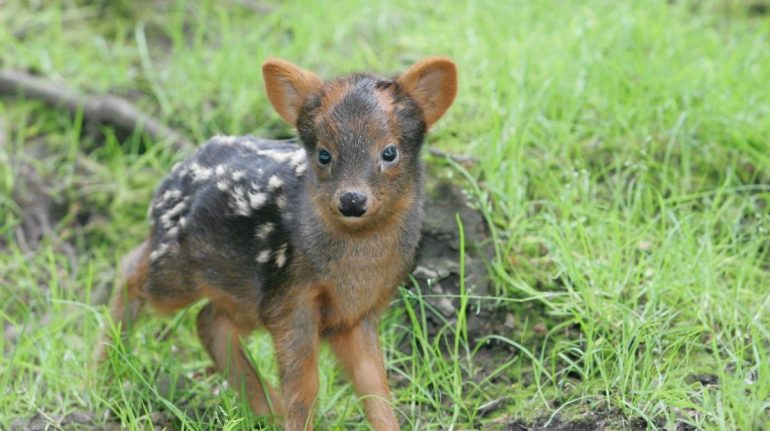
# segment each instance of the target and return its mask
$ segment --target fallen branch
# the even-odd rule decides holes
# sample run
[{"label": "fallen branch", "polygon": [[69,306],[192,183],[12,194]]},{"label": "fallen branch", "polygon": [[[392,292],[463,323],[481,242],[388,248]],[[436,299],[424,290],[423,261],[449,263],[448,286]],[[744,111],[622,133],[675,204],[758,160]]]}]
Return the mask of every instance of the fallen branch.
[{"label": "fallen branch", "polygon": [[[150,136],[153,140],[170,142],[176,150],[189,150],[193,146],[184,136],[137,109],[133,104],[122,98],[112,95],[86,96],[42,78],[18,71],[5,70],[0,72],[0,95],[16,95],[20,94],[30,98],[41,100],[51,105],[64,108],[73,114],[82,110],[85,120],[91,122],[111,125],[129,133],[140,130]],[[476,157],[451,154],[435,148],[429,148],[429,154],[439,157],[447,158],[465,166],[471,166],[480,162]]]},{"label": "fallen branch", "polygon": [[83,95],[42,78],[18,71],[5,70],[0,72],[0,94],[11,95],[22,95],[29,98],[41,100],[48,104],[64,108],[74,115],[82,110],[85,121],[101,124],[108,124],[129,133],[139,130],[145,133],[155,141],[168,141],[176,150],[187,150],[193,147],[191,143],[182,135],[141,111],[128,101],[122,98],[112,95],[89,96]]}]

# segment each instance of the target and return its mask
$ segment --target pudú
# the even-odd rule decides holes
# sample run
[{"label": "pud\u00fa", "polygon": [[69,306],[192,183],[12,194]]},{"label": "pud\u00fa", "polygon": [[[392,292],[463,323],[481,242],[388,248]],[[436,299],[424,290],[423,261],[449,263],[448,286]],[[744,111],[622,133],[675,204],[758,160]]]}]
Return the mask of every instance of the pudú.
[{"label": "pud\u00fa", "polygon": [[[255,414],[278,416],[286,430],[312,429],[311,409],[319,386],[317,358],[320,341],[328,341],[363,402],[369,422],[376,430],[392,430],[400,428],[391,403],[377,332],[379,315],[412,267],[422,221],[422,172],[420,152],[427,130],[446,112],[456,96],[457,74],[453,61],[443,57],[428,57],[393,79],[367,73],[357,73],[325,82],[312,73],[281,59],[268,59],[262,67],[268,98],[279,115],[298,130],[298,140],[277,141],[249,137],[214,137],[191,157],[175,166],[156,191],[149,211],[152,227],[149,239],[132,251],[124,260],[122,285],[113,295],[110,317],[125,330],[146,303],[163,312],[172,312],[205,297],[208,301],[196,319],[199,337],[216,365],[235,389],[241,388]],[[261,380],[242,351],[241,339],[259,326],[266,328],[273,337],[281,381],[281,394]],[[103,360],[110,341],[104,334],[95,355]]]}]

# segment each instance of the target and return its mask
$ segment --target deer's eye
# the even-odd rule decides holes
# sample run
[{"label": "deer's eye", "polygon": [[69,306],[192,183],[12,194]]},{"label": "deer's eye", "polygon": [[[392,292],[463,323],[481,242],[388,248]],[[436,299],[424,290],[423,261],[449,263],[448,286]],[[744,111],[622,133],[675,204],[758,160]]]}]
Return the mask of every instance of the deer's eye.
[{"label": "deer's eye", "polygon": [[391,163],[395,161],[397,159],[398,155],[398,151],[396,147],[392,145],[387,147],[382,151],[381,156],[382,160],[386,162]]},{"label": "deer's eye", "polygon": [[321,149],[318,153],[318,162],[322,165],[327,165],[331,162],[332,158],[331,154],[326,150],[325,149]]}]

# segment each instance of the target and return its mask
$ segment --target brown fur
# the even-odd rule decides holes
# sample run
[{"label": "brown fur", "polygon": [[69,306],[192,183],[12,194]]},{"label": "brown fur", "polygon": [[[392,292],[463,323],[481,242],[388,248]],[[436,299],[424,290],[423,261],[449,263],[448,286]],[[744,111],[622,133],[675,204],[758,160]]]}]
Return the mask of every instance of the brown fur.
[{"label": "brown fur", "polygon": [[221,311],[213,301],[204,307],[198,315],[197,325],[199,337],[214,361],[217,368],[225,372],[230,383],[237,390],[242,390],[248,400],[253,411],[261,415],[278,414],[282,413],[281,398],[273,388],[268,385],[263,386],[253,367],[249,362],[241,344],[241,332],[233,321],[228,317],[229,313]]},{"label": "brown fur", "polygon": [[329,337],[329,341],[335,354],[353,383],[356,393],[364,398],[365,411],[373,428],[378,429],[398,429],[398,423],[390,405],[390,397],[386,375],[379,347],[376,320],[368,318],[358,325],[346,331],[342,331]]},{"label": "brown fur", "polygon": [[276,110],[286,122],[292,124],[296,121],[298,112],[307,94],[321,87],[322,81],[315,74],[299,68],[284,60],[278,59],[269,59],[263,64],[263,69],[268,97]]},{"label": "brown fur", "polygon": [[[419,235],[422,211],[420,148],[425,130],[443,114],[456,96],[455,65],[445,58],[433,57],[416,64],[394,82],[371,75],[352,76],[324,84],[317,76],[283,60],[271,59],[262,66],[268,97],[280,116],[300,129],[308,156],[308,176],[301,189],[292,191],[298,200],[289,219],[292,251],[282,276],[275,280],[261,280],[262,273],[232,265],[242,250],[228,242],[214,246],[211,238],[197,232],[209,232],[212,226],[189,226],[184,242],[173,242],[162,236],[175,226],[190,196],[169,194],[174,201],[161,201],[154,207],[162,208],[154,226],[169,224],[133,251],[124,262],[123,280],[113,297],[110,316],[125,331],[146,302],[164,312],[172,312],[205,297],[209,302],[200,312],[197,323],[199,338],[220,372],[245,396],[256,414],[281,416],[286,430],[312,430],[312,409],[319,386],[318,351],[321,340],[327,340],[363,402],[368,420],[375,430],[396,430],[400,427],[393,411],[377,333],[378,317],[411,268]],[[272,334],[281,378],[282,394],[262,382],[244,353],[241,338],[262,325]],[[365,216],[342,217],[337,203],[341,193],[352,190],[368,195]],[[317,148],[327,149],[339,163],[332,169],[316,163]],[[388,166],[379,157],[387,146],[396,146],[400,159]],[[96,354],[101,360],[108,337],[104,334]],[[165,247],[163,257],[153,257],[159,243]]]},{"label": "brown fur", "polygon": [[342,100],[351,88],[349,83],[345,81],[335,81],[324,87],[323,95],[321,101],[320,112],[327,112],[335,105]]},{"label": "brown fur", "polygon": [[445,113],[454,100],[457,92],[456,66],[450,59],[445,57],[436,56],[424,59],[414,65],[399,78],[399,82],[418,102],[423,108],[425,119],[429,127]]}]

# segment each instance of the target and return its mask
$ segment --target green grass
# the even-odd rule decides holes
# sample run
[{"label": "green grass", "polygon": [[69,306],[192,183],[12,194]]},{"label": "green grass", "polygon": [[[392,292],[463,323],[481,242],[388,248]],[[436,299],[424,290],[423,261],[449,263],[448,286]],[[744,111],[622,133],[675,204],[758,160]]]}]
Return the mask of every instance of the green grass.
[{"label": "green grass", "polygon": [[[481,161],[469,171],[444,165],[441,170],[461,179],[492,225],[497,258],[490,263],[496,297],[482,299],[515,313],[515,329],[488,336],[517,347],[519,353],[494,362],[505,384],[486,378],[477,365],[477,353],[462,340],[463,318],[448,322],[441,338],[428,339],[421,311],[428,305],[414,290],[403,289],[381,327],[397,406],[410,429],[490,429],[505,422],[614,409],[653,428],[686,423],[700,429],[770,429],[770,17],[750,13],[752,2],[735,0],[692,2],[586,0],[571,2],[269,2],[270,13],[257,13],[234,2],[114,1],[7,2],[0,7],[0,67],[31,70],[84,91],[119,93],[198,141],[216,133],[288,136],[291,132],[272,111],[262,89],[260,63],[268,56],[282,56],[327,77],[361,68],[394,74],[424,55],[443,53],[456,59],[461,75],[458,101],[434,129],[428,143],[449,151],[474,155]],[[176,419],[175,428],[242,429],[259,423],[217,376],[203,372],[211,364],[194,336],[194,309],[168,319],[148,318],[124,347],[118,345],[107,370],[97,374],[87,363],[100,326],[107,325],[103,307],[92,305],[114,281],[118,258],[147,235],[146,208],[155,185],[173,163],[186,155],[136,136],[119,139],[108,127],[95,135],[78,119],[36,102],[10,97],[0,103],[0,268],[0,318],[6,335],[0,339],[0,429],[38,413],[54,419],[75,411],[93,411],[99,424],[105,411],[131,429],[146,429],[159,410]],[[14,233],[23,212],[12,192],[27,174],[20,160],[48,178],[62,218],[34,251],[25,251]],[[315,416],[318,429],[361,429],[362,408],[325,351]],[[276,379],[269,338],[260,334],[252,339],[251,357],[268,379]],[[503,408],[482,418],[477,407],[500,396],[508,399]],[[394,347],[404,339],[412,346],[408,354]],[[470,313],[478,300],[466,296]],[[716,384],[700,383],[707,374]]]}]

